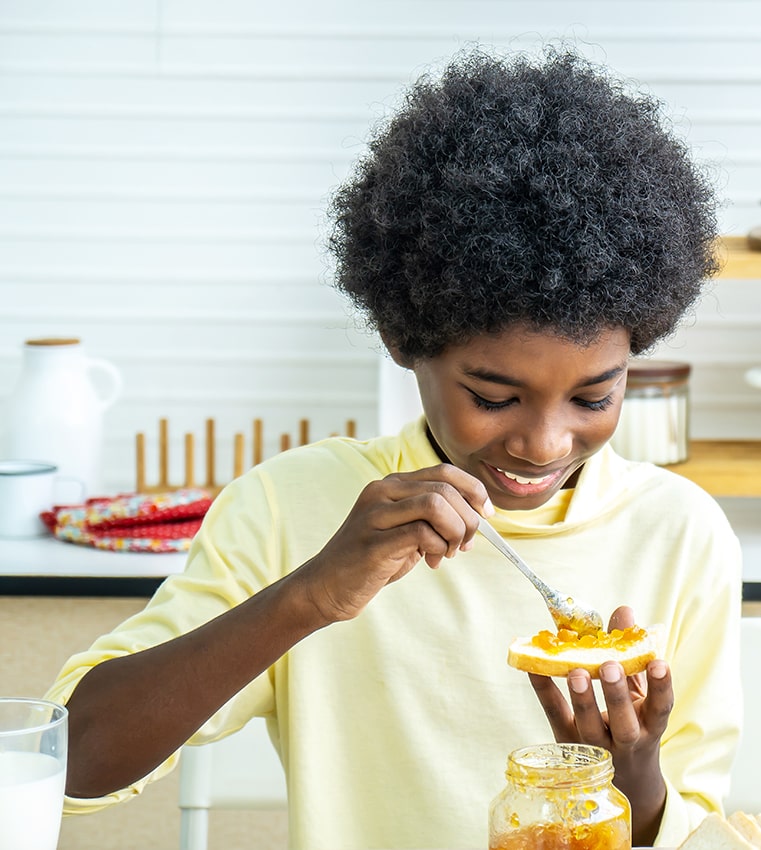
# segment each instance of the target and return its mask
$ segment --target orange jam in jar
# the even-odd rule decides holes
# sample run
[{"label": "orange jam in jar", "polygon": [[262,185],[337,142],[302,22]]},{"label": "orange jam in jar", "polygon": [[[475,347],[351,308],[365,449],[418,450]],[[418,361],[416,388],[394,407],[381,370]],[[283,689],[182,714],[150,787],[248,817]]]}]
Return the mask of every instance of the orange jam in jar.
[{"label": "orange jam in jar", "polygon": [[489,850],[631,850],[631,813],[628,799],[612,785],[613,767],[610,753],[602,748],[579,744],[545,744],[517,750],[510,754],[506,773],[507,787],[492,801],[489,811]]},{"label": "orange jam in jar", "polygon": [[627,649],[644,638],[646,634],[645,630],[635,625],[624,629],[614,629],[610,632],[600,630],[594,635],[581,635],[570,629],[559,629],[557,633],[546,630],[541,631],[531,639],[531,644],[551,653],[558,653],[571,648],[610,648],[623,651]]}]

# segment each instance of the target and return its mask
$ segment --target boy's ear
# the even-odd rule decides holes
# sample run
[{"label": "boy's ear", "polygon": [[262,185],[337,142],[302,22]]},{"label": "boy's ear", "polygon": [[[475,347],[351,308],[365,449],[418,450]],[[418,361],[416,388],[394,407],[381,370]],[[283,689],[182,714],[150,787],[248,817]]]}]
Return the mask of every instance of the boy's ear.
[{"label": "boy's ear", "polygon": [[401,367],[406,369],[410,369],[414,366],[410,359],[404,356],[396,345],[392,344],[382,333],[381,338],[386,349],[395,363]]}]

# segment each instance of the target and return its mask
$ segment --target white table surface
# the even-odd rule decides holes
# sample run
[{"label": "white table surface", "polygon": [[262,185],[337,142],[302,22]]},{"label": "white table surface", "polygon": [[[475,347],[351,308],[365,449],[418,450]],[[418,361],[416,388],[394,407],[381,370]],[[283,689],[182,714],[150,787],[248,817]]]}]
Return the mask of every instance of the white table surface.
[{"label": "white table surface", "polygon": [[60,541],[49,534],[43,537],[23,539],[0,539],[0,576],[76,578],[163,578],[183,571],[187,553],[161,553],[115,552],[100,550],[87,546]]}]

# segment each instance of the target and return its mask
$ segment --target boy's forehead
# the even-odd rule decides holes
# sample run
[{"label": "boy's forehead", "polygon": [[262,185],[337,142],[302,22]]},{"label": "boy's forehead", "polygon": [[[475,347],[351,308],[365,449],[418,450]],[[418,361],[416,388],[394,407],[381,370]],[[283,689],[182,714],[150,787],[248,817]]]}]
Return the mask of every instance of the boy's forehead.
[{"label": "boy's forehead", "polygon": [[527,375],[535,374],[544,369],[573,372],[582,380],[604,380],[625,370],[629,355],[629,333],[623,328],[605,330],[589,343],[578,343],[548,331],[507,328],[497,333],[481,334],[462,344],[448,349],[443,356],[448,365],[468,377],[485,381],[521,383]]},{"label": "boy's forehead", "polygon": [[573,357],[583,360],[596,359],[614,352],[626,358],[629,354],[630,334],[626,328],[605,328],[588,340],[575,340],[561,334],[551,328],[545,329],[531,328],[521,324],[511,324],[498,331],[476,334],[464,343],[448,347],[447,352],[454,358],[463,361],[484,356],[497,356],[501,353],[511,356],[523,354],[550,356],[555,353]]}]

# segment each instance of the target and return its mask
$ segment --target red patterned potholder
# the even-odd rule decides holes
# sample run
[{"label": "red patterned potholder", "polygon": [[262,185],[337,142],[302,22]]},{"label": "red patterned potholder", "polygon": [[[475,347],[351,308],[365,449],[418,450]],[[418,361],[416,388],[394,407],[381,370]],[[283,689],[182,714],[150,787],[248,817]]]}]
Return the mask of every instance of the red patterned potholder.
[{"label": "red patterned potholder", "polygon": [[167,552],[187,551],[212,501],[210,494],[203,489],[189,488],[156,494],[125,494],[110,498],[94,498],[81,505],[57,506],[41,515],[44,522],[58,539],[102,549],[118,551]]}]

